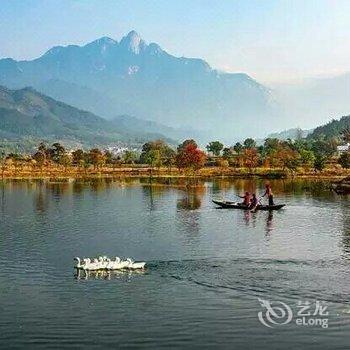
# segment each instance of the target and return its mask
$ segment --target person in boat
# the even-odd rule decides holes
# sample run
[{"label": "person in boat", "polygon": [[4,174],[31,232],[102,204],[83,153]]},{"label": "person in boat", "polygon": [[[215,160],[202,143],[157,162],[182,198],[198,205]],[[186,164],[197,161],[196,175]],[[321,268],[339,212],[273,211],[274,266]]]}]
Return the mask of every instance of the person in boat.
[{"label": "person in boat", "polygon": [[268,184],[266,184],[265,189],[265,193],[261,196],[264,197],[266,196],[268,199],[268,204],[269,206],[273,206],[274,204],[273,193],[270,185]]},{"label": "person in boat", "polygon": [[251,202],[251,197],[249,192],[245,192],[245,195],[243,196],[238,196],[243,199],[243,200],[242,204],[248,207],[250,206]]},{"label": "person in boat", "polygon": [[258,206],[259,202],[258,198],[257,198],[255,193],[253,193],[252,196],[250,203],[249,209],[253,211],[256,210],[257,206]]}]

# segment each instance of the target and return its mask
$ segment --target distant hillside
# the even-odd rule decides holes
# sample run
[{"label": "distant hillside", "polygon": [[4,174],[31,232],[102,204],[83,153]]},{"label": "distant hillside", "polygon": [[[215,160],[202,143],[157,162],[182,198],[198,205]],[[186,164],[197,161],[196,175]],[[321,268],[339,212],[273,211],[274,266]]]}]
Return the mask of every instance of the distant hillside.
[{"label": "distant hillside", "polygon": [[313,130],[303,130],[299,128],[293,128],[291,129],[285,130],[280,132],[272,133],[267,136],[267,138],[276,138],[282,140],[292,139],[293,140],[300,138],[304,138],[308,136],[312,131]]},{"label": "distant hillside", "polygon": [[334,119],[328,123],[324,125],[318,127],[314,129],[314,130],[309,136],[309,138],[325,137],[328,138],[335,137],[339,137],[344,129],[349,128],[350,128],[350,116],[343,116],[341,119],[337,120]]},{"label": "distant hillside", "polygon": [[111,119],[111,123],[123,130],[125,132],[132,134],[158,134],[162,138],[164,138],[163,134],[170,139],[180,142],[187,138],[192,138],[196,139],[203,140],[209,139],[209,135],[206,134],[197,130],[184,128],[175,128],[164,125],[163,124],[148,120],[144,120],[139,118],[127,115],[122,115]]},{"label": "distant hillside", "polygon": [[130,128],[126,129],[121,123],[108,121],[91,113],[70,106],[64,103],[55,100],[38,92],[31,88],[26,88],[18,90],[10,90],[4,87],[0,87],[0,136],[2,140],[14,140],[20,143],[20,140],[48,140],[65,142],[67,144],[84,146],[88,147],[93,146],[102,146],[118,142],[131,143],[141,143],[154,138],[166,138],[159,133],[139,130],[135,132]]},{"label": "distant hillside", "polygon": [[45,94],[74,106],[110,119],[120,115],[131,115],[141,119],[147,119],[176,128],[181,128],[209,131],[217,138],[222,138],[230,141],[235,138],[255,135],[261,136],[268,131],[270,125],[277,127],[284,125],[285,121],[273,113],[274,107],[270,90],[244,73],[225,73],[212,69],[205,60],[200,59],[172,56],[155,43],[146,43],[134,30],[119,41],[105,37],[96,40],[83,46],[74,45],[53,47],[42,56],[30,61],[16,61],[10,58],[0,60],[0,84],[13,88],[21,88],[25,86],[32,86]]}]

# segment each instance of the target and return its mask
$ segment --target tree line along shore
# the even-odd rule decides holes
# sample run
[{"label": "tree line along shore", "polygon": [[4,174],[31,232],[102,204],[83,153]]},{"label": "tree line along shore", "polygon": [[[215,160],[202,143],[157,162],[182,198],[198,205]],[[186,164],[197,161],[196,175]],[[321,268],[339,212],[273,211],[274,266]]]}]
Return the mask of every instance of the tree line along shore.
[{"label": "tree line along shore", "polygon": [[300,139],[283,141],[273,138],[267,138],[262,145],[257,145],[254,139],[248,138],[241,143],[237,142],[233,147],[226,147],[219,141],[210,142],[206,147],[205,151],[199,148],[195,140],[190,139],[183,142],[175,149],[160,139],[145,143],[140,151],[126,150],[121,154],[116,155],[107,150],[93,148],[89,150],[77,149],[73,151],[67,151],[64,146],[57,142],[50,145],[41,142],[34,153],[29,155],[13,153],[6,154],[0,151],[1,178],[42,177],[57,177],[111,176],[115,175],[136,176],[201,176],[205,177],[216,176],[258,176],[274,178],[280,178],[292,176],[318,176],[333,177],[350,175],[350,151],[337,153],[337,142],[331,139],[319,138],[315,140]]}]

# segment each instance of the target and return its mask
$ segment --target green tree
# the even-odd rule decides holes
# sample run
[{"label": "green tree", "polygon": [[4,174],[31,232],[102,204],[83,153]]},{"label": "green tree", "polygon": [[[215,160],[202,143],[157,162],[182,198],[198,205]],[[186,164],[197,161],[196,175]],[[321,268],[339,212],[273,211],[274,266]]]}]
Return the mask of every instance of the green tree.
[{"label": "green tree", "polygon": [[108,150],[105,150],[104,155],[105,155],[106,163],[107,164],[113,164],[115,161],[113,154],[113,153]]},{"label": "green tree", "polygon": [[45,156],[46,160],[49,160],[51,156],[50,151],[50,150],[46,145],[44,142],[41,142],[38,147],[37,150],[39,152],[43,153]]},{"label": "green tree", "polygon": [[246,138],[248,139],[245,139],[243,143],[244,147],[244,148],[248,149],[250,148],[254,148],[256,147],[256,143],[254,139],[250,138]]},{"label": "green tree", "polygon": [[148,142],[143,145],[142,150],[140,157],[140,162],[151,165],[153,167],[155,166],[160,167],[164,164],[165,165],[173,164],[173,160],[175,152],[162,140],[156,140]]},{"label": "green tree", "polygon": [[78,149],[72,152],[72,161],[73,165],[81,167],[82,165],[83,167],[86,159],[86,155],[82,149]]},{"label": "green tree", "polygon": [[345,152],[341,154],[338,161],[341,166],[346,169],[349,169],[350,167],[350,152]]},{"label": "green tree", "polygon": [[327,157],[326,157],[321,154],[318,153],[316,154],[315,155],[314,167],[316,169],[314,170],[321,171],[325,168],[327,159]]},{"label": "green tree", "polygon": [[314,165],[315,161],[315,157],[314,153],[310,150],[305,149],[301,149],[299,150],[300,158],[300,162],[302,166],[307,168],[315,166]]},{"label": "green tree", "polygon": [[233,155],[232,149],[227,147],[223,149],[223,157],[225,160],[229,160],[232,159]]},{"label": "green tree", "polygon": [[311,148],[315,156],[315,159],[314,166],[316,170],[321,171],[325,168],[327,161],[333,156],[336,151],[336,144],[334,139],[330,139],[326,140],[325,138],[318,138],[312,142]]},{"label": "green tree", "polygon": [[64,166],[65,170],[66,171],[68,167],[72,164],[72,160],[70,156],[69,155],[65,153],[65,154],[60,157],[60,164]]},{"label": "green tree", "polygon": [[220,156],[220,154],[224,146],[221,142],[217,141],[211,141],[206,147],[207,151],[212,153],[215,156]]},{"label": "green tree", "polygon": [[144,156],[144,163],[148,164],[152,167],[161,167],[162,163],[162,158],[161,151],[158,149],[150,149]]},{"label": "green tree", "polygon": [[0,160],[2,175],[2,179],[4,176],[4,174],[6,166],[5,165],[6,155],[5,151],[1,150],[0,151]]},{"label": "green tree", "polygon": [[347,127],[343,129],[341,133],[342,140],[347,143],[350,143],[350,128],[348,127]]},{"label": "green tree", "polygon": [[56,163],[61,164],[61,161],[64,156],[65,156],[66,152],[65,148],[59,143],[54,143],[50,149],[49,151],[51,156],[51,159]]},{"label": "green tree", "polygon": [[139,155],[136,151],[130,150],[125,150],[122,157],[124,163],[127,164],[134,164],[139,159]]},{"label": "green tree", "polygon": [[172,148],[168,147],[165,151],[163,156],[164,158],[163,163],[164,161],[164,165],[168,167],[170,172],[172,166],[175,164],[176,157],[176,153]]},{"label": "green tree", "polygon": [[275,138],[266,138],[264,142],[264,151],[268,154],[273,151],[276,151],[280,145],[281,143],[279,139]]},{"label": "green tree", "polygon": [[38,150],[32,157],[37,165],[39,166],[41,172],[46,160],[46,155],[44,151],[42,150]]},{"label": "green tree", "polygon": [[238,154],[240,154],[242,151],[244,147],[243,146],[240,142],[237,142],[234,146],[234,148],[233,146],[235,152]]},{"label": "green tree", "polygon": [[89,151],[89,153],[88,158],[90,163],[94,166],[95,169],[98,169],[105,164],[105,156],[101,150],[97,148],[94,148]]}]

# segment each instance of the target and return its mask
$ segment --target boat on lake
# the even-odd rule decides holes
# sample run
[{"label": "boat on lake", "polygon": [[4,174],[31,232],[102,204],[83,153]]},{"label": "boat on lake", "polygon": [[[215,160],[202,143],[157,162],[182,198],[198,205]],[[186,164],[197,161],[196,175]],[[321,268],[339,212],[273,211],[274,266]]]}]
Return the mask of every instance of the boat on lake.
[{"label": "boat on lake", "polygon": [[[240,203],[229,201],[212,200],[212,202],[218,205],[222,208],[232,209],[236,209],[249,210],[249,208],[245,205],[241,203]],[[258,205],[255,210],[262,210],[267,211],[274,210],[278,210],[284,207],[285,205],[286,204],[282,204],[268,205],[258,204]]]}]

